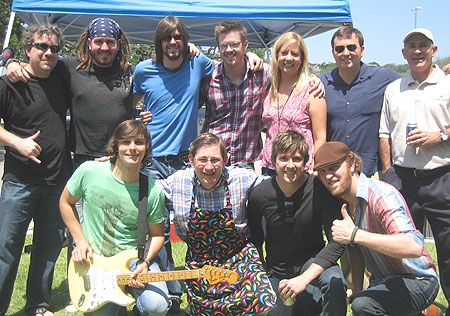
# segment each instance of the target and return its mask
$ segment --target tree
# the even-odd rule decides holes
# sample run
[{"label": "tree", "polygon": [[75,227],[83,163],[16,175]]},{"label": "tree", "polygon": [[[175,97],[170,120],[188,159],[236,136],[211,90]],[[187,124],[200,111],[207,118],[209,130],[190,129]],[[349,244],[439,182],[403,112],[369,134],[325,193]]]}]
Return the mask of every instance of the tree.
[{"label": "tree", "polygon": [[[22,48],[21,42],[20,41],[24,27],[20,20],[16,14],[14,21],[10,40],[8,46],[15,49],[15,56],[18,57],[24,58],[24,54]],[[8,24],[10,16],[10,11],[12,3],[12,0],[0,0],[0,44],[3,48],[4,41],[4,37],[5,37]]]}]

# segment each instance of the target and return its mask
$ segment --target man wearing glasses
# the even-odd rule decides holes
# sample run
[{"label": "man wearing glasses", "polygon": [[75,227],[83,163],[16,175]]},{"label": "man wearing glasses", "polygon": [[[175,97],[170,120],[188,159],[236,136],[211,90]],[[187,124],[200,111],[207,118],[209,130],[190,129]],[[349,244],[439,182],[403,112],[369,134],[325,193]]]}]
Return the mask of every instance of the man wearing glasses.
[{"label": "man wearing glasses", "polygon": [[[289,130],[278,134],[273,142],[272,157],[277,175],[256,186],[250,193],[247,210],[248,222],[251,236],[250,240],[255,244],[265,265],[273,287],[277,294],[277,308],[270,312],[270,315],[288,316],[293,315],[331,315],[345,316],[347,308],[345,279],[340,268],[336,263],[344,250],[343,246],[335,242],[331,237],[331,228],[333,220],[339,218],[339,202],[325,188],[318,178],[303,171],[308,160],[308,143],[303,135],[295,131]],[[264,261],[262,247],[265,241],[266,257]],[[322,231],[325,231],[328,241],[326,247]],[[296,298],[295,304],[288,302],[291,298]],[[282,279],[291,279],[285,283],[279,284]],[[322,310],[319,303],[323,299]]]},{"label": "man wearing glasses", "polygon": [[58,60],[58,53],[64,45],[63,33],[56,25],[35,25],[27,28],[23,34],[22,41],[29,62],[25,69],[29,78],[27,82],[12,83],[5,77],[0,78],[0,115],[4,122],[4,128],[0,126],[0,141],[6,148],[3,181],[0,204],[0,315],[5,315],[9,305],[28,226],[31,220],[34,219],[33,244],[28,275],[25,311],[27,315],[54,315],[50,310],[52,281],[55,263],[59,255],[64,239],[64,224],[59,213],[59,198],[69,175],[70,156],[67,148],[65,119],[68,106],[68,96],[62,79],[57,73],[52,72]]},{"label": "man wearing glasses", "polygon": [[223,22],[215,28],[216,41],[223,61],[216,65],[213,74],[202,81],[200,96],[200,104],[206,106],[206,114],[203,132],[211,132],[224,140],[229,154],[229,164],[252,168],[254,161],[258,160],[262,147],[261,135],[263,103],[270,86],[269,64],[264,64],[263,69],[259,71],[253,71],[245,55],[248,45],[246,37],[246,29],[241,24],[234,22]]},{"label": "man wearing glasses", "polygon": [[[350,150],[348,146],[341,142],[328,142],[320,147],[314,156],[314,169],[328,191],[334,196],[341,198],[346,202],[341,208],[342,220],[334,220],[332,228],[332,237],[334,241],[347,246],[350,252],[350,259],[354,281],[354,291],[350,299],[352,311],[354,316],[371,315],[442,315],[437,305],[431,305],[438,293],[439,287],[435,264],[424,246],[424,237],[415,227],[408,208],[403,197],[393,186],[378,180],[366,177],[362,172],[363,166],[361,157]],[[371,280],[369,288],[365,290],[362,287],[362,277],[365,266],[371,274]]]}]

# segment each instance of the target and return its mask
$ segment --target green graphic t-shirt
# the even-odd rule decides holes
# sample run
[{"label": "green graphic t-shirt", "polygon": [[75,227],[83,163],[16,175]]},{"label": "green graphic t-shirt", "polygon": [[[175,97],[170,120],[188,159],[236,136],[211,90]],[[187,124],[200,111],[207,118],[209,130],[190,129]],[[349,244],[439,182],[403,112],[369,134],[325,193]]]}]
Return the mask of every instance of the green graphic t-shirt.
[{"label": "green graphic t-shirt", "polygon": [[[77,169],[69,180],[67,185],[69,191],[73,196],[82,197],[83,217],[82,230],[95,253],[107,257],[112,256],[124,250],[131,249],[136,249],[138,236],[138,209],[139,183],[129,183],[118,180],[113,174],[110,161],[104,162],[89,161],[84,163]],[[164,195],[162,190],[158,187],[153,179],[149,178],[147,220],[153,223],[161,223],[164,219]]]}]

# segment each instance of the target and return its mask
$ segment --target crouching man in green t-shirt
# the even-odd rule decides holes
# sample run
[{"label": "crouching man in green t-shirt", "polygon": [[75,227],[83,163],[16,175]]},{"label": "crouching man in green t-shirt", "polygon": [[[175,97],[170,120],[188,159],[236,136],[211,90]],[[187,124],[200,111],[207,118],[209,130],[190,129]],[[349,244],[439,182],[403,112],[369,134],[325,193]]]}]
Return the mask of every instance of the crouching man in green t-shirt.
[{"label": "crouching man in green t-shirt", "polygon": [[[139,172],[142,163],[148,159],[151,151],[151,139],[145,125],[139,121],[128,120],[121,123],[117,126],[107,148],[112,158],[106,162],[92,161],[85,162],[77,169],[69,180],[62,194],[60,201],[60,208],[63,219],[74,239],[76,246],[72,254],[73,263],[84,264],[90,264],[93,254],[109,257],[116,255],[126,250],[137,248],[138,228]],[[145,261],[140,262],[136,259],[130,262],[131,277],[127,288],[136,300],[135,312],[144,315],[165,315],[170,307],[170,301],[167,296],[168,292],[165,282],[157,282],[144,284],[135,279],[138,273],[150,271],[155,272],[161,272],[158,264],[152,260],[164,245],[164,196],[162,191],[150,177],[148,183],[148,195],[147,222],[151,239],[149,251]],[[91,313],[97,315],[126,315],[126,308],[114,303],[109,303]],[[75,215],[74,205],[82,197],[83,211],[83,221],[81,226]],[[105,292],[111,291],[110,286],[104,286]],[[112,294],[97,293],[96,296],[103,296]],[[74,302],[74,304],[81,304],[84,302]],[[92,299],[86,296],[85,300]]]}]

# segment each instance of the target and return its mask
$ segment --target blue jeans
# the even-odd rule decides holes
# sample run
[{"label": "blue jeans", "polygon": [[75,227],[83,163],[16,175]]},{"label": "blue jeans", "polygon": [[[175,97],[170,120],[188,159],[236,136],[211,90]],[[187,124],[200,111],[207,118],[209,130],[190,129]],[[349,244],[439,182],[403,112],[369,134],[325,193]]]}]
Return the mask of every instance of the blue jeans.
[{"label": "blue jeans", "polygon": [[355,316],[366,315],[396,315],[400,316],[413,315],[421,315],[421,311],[425,309],[434,302],[439,290],[439,284],[437,278],[422,278],[414,279],[398,277],[392,277],[381,282],[355,295],[351,305],[352,310]]},{"label": "blue jeans", "polygon": [[26,294],[27,301],[25,307],[26,311],[41,307],[50,308],[51,295],[54,267],[60,253],[64,239],[64,226],[59,209],[59,199],[63,189],[64,185],[52,186],[42,184],[20,183],[4,180],[0,202],[0,315],[4,315],[9,305],[28,226],[31,220],[34,219],[33,243],[28,274]]},{"label": "blue jeans", "polygon": [[[295,304],[291,306],[286,306],[281,299],[278,289],[281,279],[274,276],[270,277],[271,284],[277,295],[277,306],[274,310],[270,311],[268,315],[273,316],[308,316],[320,314],[320,302],[323,301],[322,306],[322,316],[334,315],[339,316],[345,316],[347,311],[346,285],[344,277],[340,268],[337,264],[325,270],[320,276],[319,276],[309,284],[305,290],[297,295]],[[314,258],[310,258],[301,268],[301,274],[313,263]]]},{"label": "blue jeans", "polygon": [[[147,175],[155,180],[165,179],[179,170],[183,170],[191,166],[188,159],[182,160],[178,160],[171,162],[167,162],[160,158],[154,158],[153,162],[144,169],[144,171]],[[167,202],[165,208],[165,225],[164,229],[165,235],[165,241],[164,246],[158,254],[156,259],[160,265],[162,271],[171,271],[175,270],[175,266],[173,258],[170,237],[170,214],[171,208],[170,210]],[[182,295],[182,289],[179,281],[166,281],[169,292],[171,295],[180,296]]]}]

